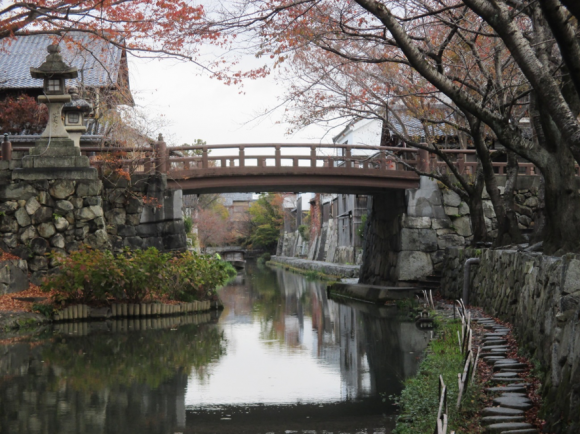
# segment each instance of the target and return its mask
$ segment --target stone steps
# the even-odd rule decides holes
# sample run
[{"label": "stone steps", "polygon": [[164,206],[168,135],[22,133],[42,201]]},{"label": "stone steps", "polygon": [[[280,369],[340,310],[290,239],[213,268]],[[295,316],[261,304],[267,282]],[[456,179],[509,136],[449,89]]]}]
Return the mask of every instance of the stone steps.
[{"label": "stone steps", "polygon": [[480,318],[473,321],[482,325],[488,332],[484,334],[482,344],[482,357],[485,362],[493,367],[494,374],[489,381],[498,385],[486,388],[484,392],[495,395],[492,403],[498,406],[485,408],[482,412],[482,423],[487,433],[510,434],[534,434],[538,432],[533,426],[525,421],[525,411],[532,407],[532,401],[528,399],[526,390],[531,385],[518,375],[525,371],[527,366],[514,359],[506,358],[510,347],[506,338],[510,330],[490,319]]}]

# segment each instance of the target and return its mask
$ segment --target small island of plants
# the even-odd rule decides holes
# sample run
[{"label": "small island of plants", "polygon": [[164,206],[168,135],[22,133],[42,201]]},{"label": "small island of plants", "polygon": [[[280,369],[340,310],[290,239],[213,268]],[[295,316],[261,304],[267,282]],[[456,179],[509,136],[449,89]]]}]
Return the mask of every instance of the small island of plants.
[{"label": "small island of plants", "polygon": [[190,252],[176,254],[162,253],[152,247],[145,250],[133,250],[127,249],[117,254],[85,247],[81,250],[73,252],[67,257],[57,258],[61,263],[56,272],[46,277],[40,289],[51,294],[52,304],[44,306],[45,314],[51,316],[52,311],[71,304],[84,304],[95,307],[111,305],[117,303],[136,303],[214,301],[218,300],[217,289],[237,273],[230,263],[223,261],[217,257]]}]

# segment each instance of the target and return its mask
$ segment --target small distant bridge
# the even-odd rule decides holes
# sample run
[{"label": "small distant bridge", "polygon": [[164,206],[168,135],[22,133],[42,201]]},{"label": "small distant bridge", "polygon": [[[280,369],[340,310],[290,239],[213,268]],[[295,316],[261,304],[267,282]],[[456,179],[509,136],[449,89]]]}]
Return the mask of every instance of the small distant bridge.
[{"label": "small distant bridge", "polygon": [[[182,189],[184,194],[198,194],[236,192],[296,192],[305,191],[325,193],[368,194],[378,193],[387,189],[410,189],[419,187],[419,177],[412,169],[417,168],[427,173],[437,167],[448,171],[447,165],[429,152],[412,148],[324,144],[238,144],[191,146],[168,148],[162,140],[152,146],[137,148],[81,146],[82,152],[91,155],[109,153],[114,158],[93,158],[91,164],[99,169],[109,166],[126,168],[130,173],[141,174],[159,173],[167,175],[168,187],[172,189]],[[457,165],[459,173],[474,173],[477,165],[474,150],[444,150]],[[536,169],[531,163],[520,164],[520,171],[526,174],[536,174]],[[494,163],[496,173],[505,173],[506,163]],[[14,151],[30,149],[28,147],[14,147]]]}]

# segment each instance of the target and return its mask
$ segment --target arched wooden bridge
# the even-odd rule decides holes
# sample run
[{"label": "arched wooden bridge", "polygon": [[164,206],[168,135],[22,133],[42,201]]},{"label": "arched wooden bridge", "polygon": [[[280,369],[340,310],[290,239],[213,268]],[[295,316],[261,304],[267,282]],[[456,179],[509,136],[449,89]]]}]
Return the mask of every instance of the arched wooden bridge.
[{"label": "arched wooden bridge", "polygon": [[[413,168],[429,174],[433,169],[448,170],[446,164],[429,152],[412,148],[322,144],[238,144],[191,146],[167,148],[163,141],[157,141],[153,146],[136,148],[82,146],[82,151],[89,155],[98,155],[91,162],[96,168],[121,167],[134,174],[166,173],[169,189],[182,189],[185,194],[196,194],[238,192],[298,192],[302,191],[330,193],[370,194],[390,189],[403,189],[418,188],[420,178]],[[474,173],[477,164],[474,150],[446,150],[460,173]],[[524,174],[536,174],[535,167],[529,163],[522,163],[519,170]],[[496,173],[504,173],[506,163],[494,163]],[[98,154],[109,153],[108,158],[99,158]],[[13,148],[17,150],[24,150],[29,148]]]}]

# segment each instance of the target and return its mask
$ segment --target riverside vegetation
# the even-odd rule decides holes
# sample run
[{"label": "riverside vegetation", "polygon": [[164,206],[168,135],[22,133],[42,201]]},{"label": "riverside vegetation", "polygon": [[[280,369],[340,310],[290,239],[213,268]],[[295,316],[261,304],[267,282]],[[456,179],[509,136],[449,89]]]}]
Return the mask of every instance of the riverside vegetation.
[{"label": "riverside vegetation", "polygon": [[97,305],[112,301],[136,303],[161,299],[167,299],[186,302],[218,299],[216,289],[236,274],[235,269],[229,263],[212,256],[189,252],[177,254],[163,253],[152,247],[146,250],[134,250],[126,249],[117,255],[109,251],[87,248],[71,253],[68,257],[57,259],[61,262],[58,271],[46,278],[41,288],[46,292],[51,292],[53,302],[57,304],[82,303]]},{"label": "riverside vegetation", "polygon": [[434,431],[439,403],[439,376],[441,375],[447,387],[447,398],[449,414],[449,431],[476,433],[481,431],[475,415],[482,405],[483,393],[481,383],[473,382],[464,394],[460,409],[455,409],[459,390],[457,374],[463,370],[464,356],[461,352],[458,344],[457,335],[461,328],[461,323],[457,320],[449,320],[436,317],[438,337],[429,344],[425,358],[421,364],[417,375],[405,381],[405,387],[400,397],[389,397],[401,407],[401,413],[394,434],[428,433]]}]

